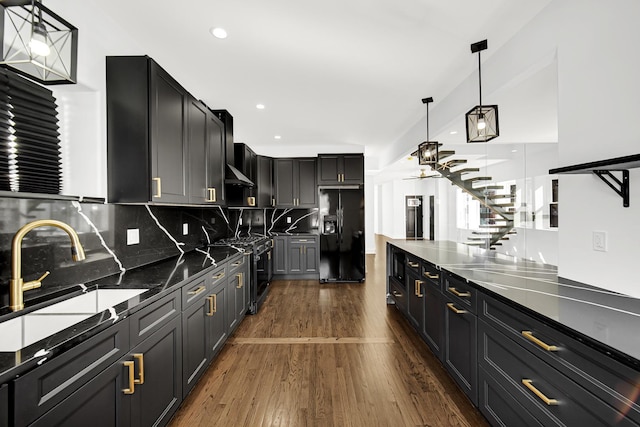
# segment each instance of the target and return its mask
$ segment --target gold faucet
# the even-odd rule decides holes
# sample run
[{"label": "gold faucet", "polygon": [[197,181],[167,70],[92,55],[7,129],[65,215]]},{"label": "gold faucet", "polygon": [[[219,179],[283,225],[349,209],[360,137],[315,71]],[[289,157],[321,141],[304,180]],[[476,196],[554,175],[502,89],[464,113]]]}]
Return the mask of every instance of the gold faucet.
[{"label": "gold faucet", "polygon": [[12,274],[10,282],[10,310],[15,311],[23,310],[24,306],[23,293],[29,290],[35,289],[40,287],[44,278],[50,274],[48,270],[38,279],[24,283],[21,272],[21,247],[24,236],[30,231],[36,228],[49,226],[60,228],[68,234],[71,241],[71,253],[74,261],[81,261],[85,259],[84,251],[77,234],[73,228],[63,222],[55,220],[36,220],[25,225],[18,230],[14,236],[12,242],[12,261],[11,259]]}]

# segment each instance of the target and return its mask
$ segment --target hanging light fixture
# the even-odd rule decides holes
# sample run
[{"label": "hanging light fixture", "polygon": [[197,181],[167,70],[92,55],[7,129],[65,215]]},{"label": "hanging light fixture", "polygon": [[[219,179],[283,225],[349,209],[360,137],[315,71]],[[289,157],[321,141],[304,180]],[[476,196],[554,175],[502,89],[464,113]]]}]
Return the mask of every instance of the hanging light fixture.
[{"label": "hanging light fixture", "polygon": [[41,4],[41,0],[13,0],[0,2],[1,13],[0,22],[1,51],[0,64],[32,79],[43,84],[53,84],[76,83],[77,47],[78,30],[73,26]]},{"label": "hanging light fixture", "polygon": [[481,69],[481,59],[480,52],[487,49],[487,39],[479,42],[471,44],[471,49],[472,53],[478,53],[479,83],[479,104],[465,114],[466,121],[467,143],[482,142],[487,142],[499,136],[498,115],[498,105],[482,105],[482,98]]},{"label": "hanging light fixture", "polygon": [[439,143],[435,141],[429,141],[429,104],[433,102],[433,97],[429,97],[422,99],[423,104],[427,104],[427,128],[426,141],[419,144],[417,153],[420,166],[421,165],[431,165],[435,170],[435,165],[438,163],[439,159],[438,151]]}]

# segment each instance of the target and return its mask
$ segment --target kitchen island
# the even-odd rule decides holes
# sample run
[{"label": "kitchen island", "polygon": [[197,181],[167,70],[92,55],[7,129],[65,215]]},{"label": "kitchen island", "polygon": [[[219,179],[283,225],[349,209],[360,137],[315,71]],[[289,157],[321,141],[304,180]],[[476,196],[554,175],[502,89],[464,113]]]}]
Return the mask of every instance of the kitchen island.
[{"label": "kitchen island", "polygon": [[640,324],[640,300],[592,286],[559,279],[556,267],[511,257],[453,242],[390,240],[387,245],[387,302],[396,305],[438,357],[461,388],[493,425],[558,425],[582,423],[586,425],[639,425],[640,411],[636,401],[640,375],[640,342],[634,338]]}]

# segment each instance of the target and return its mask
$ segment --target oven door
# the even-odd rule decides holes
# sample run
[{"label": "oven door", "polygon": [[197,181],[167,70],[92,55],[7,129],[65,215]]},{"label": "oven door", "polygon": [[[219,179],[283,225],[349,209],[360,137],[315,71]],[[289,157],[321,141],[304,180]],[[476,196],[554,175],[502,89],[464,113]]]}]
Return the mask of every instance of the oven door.
[{"label": "oven door", "polygon": [[264,248],[267,249],[259,253],[254,254],[254,257],[256,276],[255,297],[253,303],[254,311],[253,315],[259,308],[264,301],[267,295],[269,286],[273,273],[271,249]]}]

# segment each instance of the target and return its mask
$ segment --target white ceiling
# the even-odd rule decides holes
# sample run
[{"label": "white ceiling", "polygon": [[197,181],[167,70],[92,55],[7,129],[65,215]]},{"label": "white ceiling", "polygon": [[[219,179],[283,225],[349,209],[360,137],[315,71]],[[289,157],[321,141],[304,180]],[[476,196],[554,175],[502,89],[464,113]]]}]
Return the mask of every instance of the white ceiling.
[{"label": "white ceiling", "polygon": [[[419,100],[426,96],[442,99],[477,69],[477,57],[470,52],[469,44],[487,38],[490,46],[482,58],[488,57],[540,11],[550,0],[525,1],[499,0],[470,1],[466,0],[326,0],[319,2],[284,0],[185,0],[178,2],[142,0],[83,0],[77,3],[66,0],[44,0],[44,4],[80,28],[81,55],[89,55],[87,44],[100,44],[106,54],[148,54],[195,95],[212,108],[229,110],[234,117],[235,141],[248,144],[261,155],[314,155],[319,152],[364,151],[374,155],[396,141],[425,115],[425,107]],[[530,125],[526,114],[516,112],[531,112],[537,103],[530,98],[533,93],[540,94],[541,106],[555,123],[555,112],[542,107],[555,102],[555,93],[540,90],[540,86],[549,86],[552,73],[541,72],[533,79],[502,95],[506,104],[513,103],[512,113],[501,105],[501,127],[518,143],[518,132]],[[79,70],[80,79],[105,66],[101,56],[95,64]],[[224,40],[215,39],[209,32],[211,27],[224,27],[230,36]],[[553,140],[558,131],[551,130],[537,139]],[[258,102],[267,106],[264,110],[255,109]],[[469,99],[469,108],[475,104],[475,99]],[[464,138],[463,128],[456,137]],[[81,58],[80,65],[91,63]]]}]

